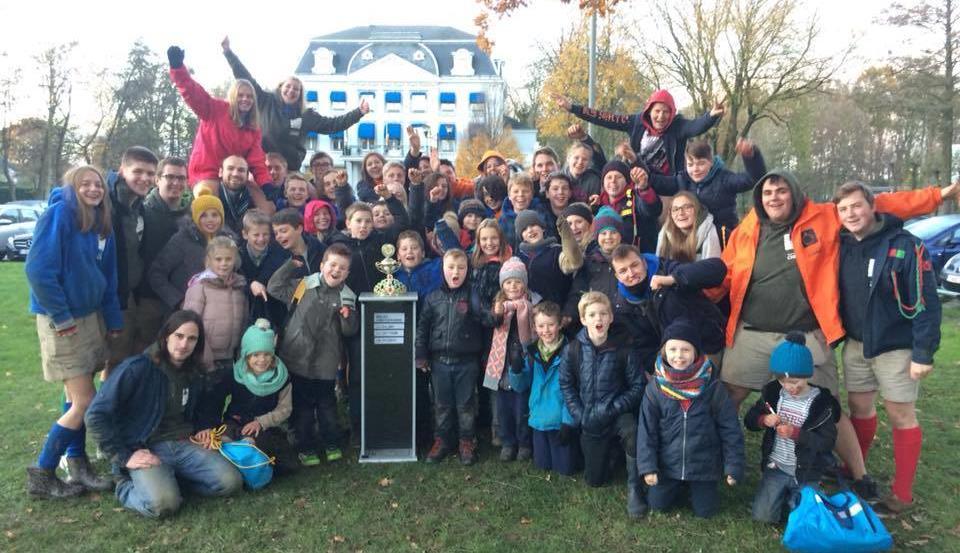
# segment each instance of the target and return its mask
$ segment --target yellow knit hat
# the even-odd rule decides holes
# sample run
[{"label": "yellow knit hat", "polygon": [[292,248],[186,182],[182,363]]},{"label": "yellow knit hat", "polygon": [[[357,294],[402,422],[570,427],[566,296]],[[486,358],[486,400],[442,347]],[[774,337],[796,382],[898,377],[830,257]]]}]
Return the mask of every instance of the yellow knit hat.
[{"label": "yellow knit hat", "polygon": [[194,199],[191,206],[191,213],[193,222],[199,226],[199,220],[201,215],[206,211],[212,209],[216,210],[220,215],[222,220],[224,217],[224,209],[221,200],[213,195],[211,191],[204,187],[200,187],[197,192],[197,196]]}]

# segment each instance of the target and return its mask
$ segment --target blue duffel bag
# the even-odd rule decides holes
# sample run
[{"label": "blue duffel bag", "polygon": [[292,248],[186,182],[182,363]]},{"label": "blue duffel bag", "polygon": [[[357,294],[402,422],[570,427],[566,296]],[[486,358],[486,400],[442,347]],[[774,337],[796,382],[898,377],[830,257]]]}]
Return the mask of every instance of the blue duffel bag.
[{"label": "blue duffel bag", "polygon": [[244,483],[249,489],[257,490],[265,486],[272,480],[274,459],[267,455],[253,444],[244,440],[230,442],[220,444],[219,450],[222,455],[235,466],[242,476]]},{"label": "blue duffel bag", "polygon": [[810,486],[805,486],[801,489],[799,502],[789,515],[782,543],[790,551],[798,553],[831,553],[839,551],[846,553],[870,553],[891,550],[893,543],[891,536],[870,506],[850,491],[845,491],[829,496]]}]

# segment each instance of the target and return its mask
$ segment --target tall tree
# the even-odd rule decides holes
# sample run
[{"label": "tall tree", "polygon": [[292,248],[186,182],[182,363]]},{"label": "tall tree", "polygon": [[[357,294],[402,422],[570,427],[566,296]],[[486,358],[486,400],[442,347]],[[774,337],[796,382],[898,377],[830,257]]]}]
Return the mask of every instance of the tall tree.
[{"label": "tall tree", "polygon": [[691,95],[697,111],[706,111],[718,97],[724,97],[727,108],[725,121],[719,131],[716,150],[728,161],[735,157],[734,147],[738,136],[746,136],[754,125],[767,118],[779,123],[784,122],[783,110],[798,99],[822,89],[847,57],[848,50],[833,56],[818,56],[813,49],[819,30],[815,20],[799,21],[797,0],[719,0],[713,3],[702,0],[686,0],[655,8],[665,24],[666,38],[650,42],[638,40],[638,47],[645,52],[650,65],[685,87]]},{"label": "tall tree", "polygon": [[46,97],[47,107],[42,150],[40,154],[40,165],[36,183],[36,189],[41,197],[46,197],[47,192],[57,177],[60,167],[56,165],[62,159],[62,142],[60,138],[64,131],[63,126],[69,123],[69,116],[62,111],[70,104],[69,97],[71,93],[70,81],[73,71],[69,64],[68,56],[77,43],[73,42],[50,47],[35,58],[42,73],[41,80],[41,87]]},{"label": "tall tree", "polygon": [[[494,44],[486,35],[489,30],[490,16],[494,15],[498,18],[508,17],[511,13],[530,4],[532,0],[476,0],[481,6],[481,11],[473,20],[478,29],[477,43],[480,48],[489,53]],[[608,16],[622,0],[577,0],[578,7],[584,15],[591,15],[595,13],[600,16]],[[565,4],[570,4],[573,0],[560,0]]]},{"label": "tall tree", "polygon": [[11,140],[11,124],[10,120],[13,108],[16,104],[18,99],[16,87],[20,80],[21,72],[20,68],[4,68],[4,77],[0,79],[0,163],[3,167],[3,177],[9,188],[11,201],[15,201],[17,197],[17,187],[10,162]]},{"label": "tall tree", "polygon": [[955,109],[958,81],[955,56],[960,43],[960,7],[955,0],[923,0],[907,3],[899,2],[892,4],[886,13],[888,22],[897,26],[918,28],[939,37],[938,47],[926,50],[923,56],[901,59],[904,65],[924,71],[928,71],[941,82],[936,88],[941,91],[933,96],[940,110],[940,126],[938,136],[940,158],[937,170],[940,184],[949,183],[953,170],[953,159],[952,150],[956,120]]},{"label": "tall tree", "polygon": [[500,132],[496,140],[492,139],[490,135],[483,131],[479,131],[469,138],[459,141],[455,165],[456,172],[459,176],[468,178],[477,175],[477,167],[484,153],[488,150],[497,150],[508,159],[512,159],[524,164],[524,158],[513,135],[511,127],[505,125]]}]

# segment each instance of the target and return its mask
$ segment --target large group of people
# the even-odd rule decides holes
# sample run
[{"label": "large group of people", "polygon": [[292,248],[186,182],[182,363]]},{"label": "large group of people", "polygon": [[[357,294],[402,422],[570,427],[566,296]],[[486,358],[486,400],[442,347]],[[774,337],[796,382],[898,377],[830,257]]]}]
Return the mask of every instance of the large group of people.
[{"label": "large group of people", "polygon": [[[304,165],[306,132],[335,132],[356,123],[370,109],[365,103],[342,117],[327,118],[304,106],[302,81],[290,76],[269,92],[259,86],[224,39],[223,52],[237,78],[225,99],[213,98],[192,78],[179,48],[169,48],[170,77],[200,122],[189,160],[158,157],[145,147],[131,146],[108,176],[92,166],[73,167],[51,194],[26,264],[45,380],[64,386],[63,414],[52,425],[35,464],[27,469],[27,490],[36,497],[66,497],[113,487],[122,506],[153,518],[177,511],[183,486],[207,496],[235,493],[244,483],[235,467],[213,448],[214,441],[248,440],[275,457],[277,475],[339,460],[360,429],[360,293],[371,292],[382,276],[376,267],[384,244],[396,245],[399,280],[420,297],[415,341],[417,436],[427,464],[457,456],[463,465],[475,464],[480,440],[498,449],[500,462],[526,462],[600,487],[624,463],[629,517],[671,509],[688,496],[695,516],[708,518],[718,511],[721,481],[733,487],[745,479],[744,429],[762,432],[762,468],[752,512],[757,521],[779,522],[799,487],[831,475],[893,513],[909,510],[923,436],[914,410],[919,381],[932,370],[941,317],[930,260],[921,241],[902,229],[903,219],[934,212],[956,186],[878,194],[857,180],[838,186],[833,203],[814,203],[789,171],[767,169],[758,147],[744,138],[736,145],[747,172],[731,172],[700,135],[721,120],[723,104],[692,120],[678,114],[669,91],[657,90],[638,114],[606,113],[557,97],[557,104],[582,120],[628,133],[612,158],[576,123],[565,159],[550,148],[537,149],[527,171],[495,150],[485,153],[474,178],[462,178],[434,148],[424,156],[419,135],[408,128],[409,151],[401,164],[371,151],[362,162],[362,179],[353,186],[327,153],[317,152]],[[876,393],[880,392],[891,423],[895,472],[889,489],[880,491],[865,461],[877,430]],[[111,478],[96,474],[86,450],[86,428],[113,468]],[[841,381],[833,350],[841,344],[847,410],[839,404]],[[752,192],[749,212],[739,220],[736,196]],[[754,390],[760,396],[742,415],[740,406]],[[347,403],[347,421],[338,418],[340,401]]]}]

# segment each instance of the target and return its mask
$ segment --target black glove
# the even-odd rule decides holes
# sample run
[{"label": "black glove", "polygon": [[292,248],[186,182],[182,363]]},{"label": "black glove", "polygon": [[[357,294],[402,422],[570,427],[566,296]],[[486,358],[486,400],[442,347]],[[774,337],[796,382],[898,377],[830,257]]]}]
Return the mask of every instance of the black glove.
[{"label": "black glove", "polygon": [[510,349],[511,371],[515,373],[521,373],[523,369],[524,361],[523,348],[519,343],[515,342],[511,344]]},{"label": "black glove", "polygon": [[179,68],[183,66],[184,50],[177,46],[170,46],[167,51],[167,55],[170,67],[174,69]]},{"label": "black glove", "polygon": [[566,424],[562,424],[559,431],[559,441],[560,445],[565,446],[570,445],[576,434],[576,429],[571,426]]}]

